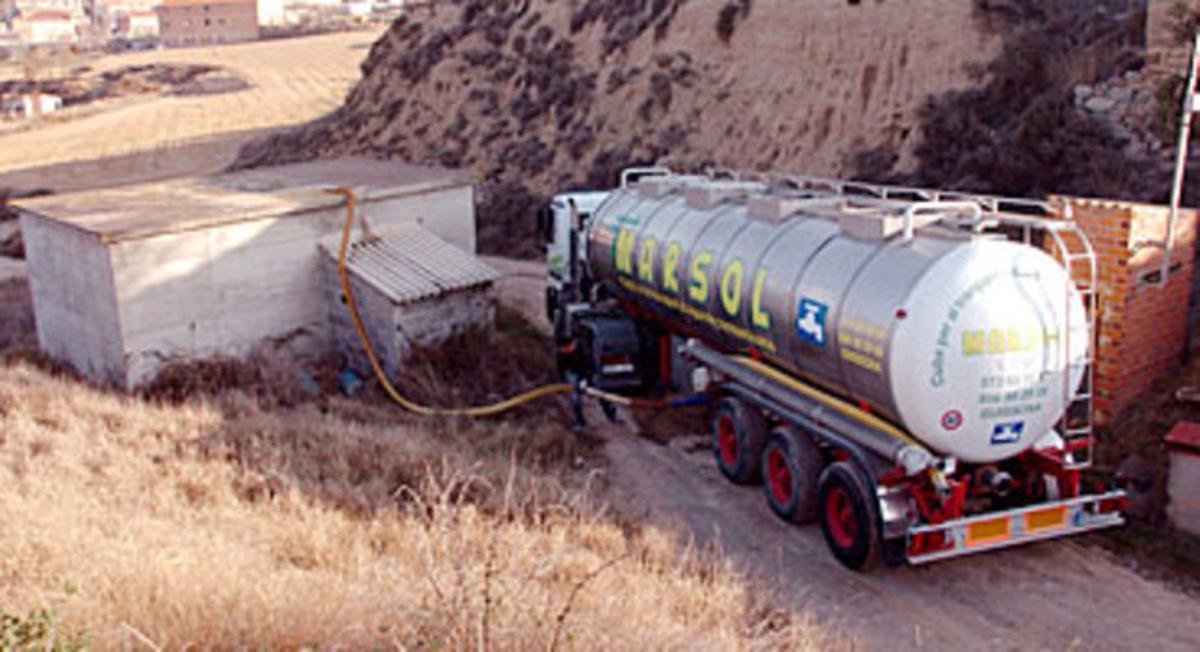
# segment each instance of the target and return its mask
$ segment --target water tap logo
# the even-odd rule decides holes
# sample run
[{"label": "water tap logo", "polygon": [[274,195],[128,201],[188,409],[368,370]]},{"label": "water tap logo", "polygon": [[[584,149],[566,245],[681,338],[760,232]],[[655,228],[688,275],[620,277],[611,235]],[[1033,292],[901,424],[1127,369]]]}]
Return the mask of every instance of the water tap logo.
[{"label": "water tap logo", "polygon": [[1023,434],[1025,426],[1025,422],[1019,421],[1017,422],[999,423],[993,429],[991,440],[992,445],[998,445],[1013,444],[1019,442]]},{"label": "water tap logo", "polygon": [[802,340],[819,347],[825,347],[827,342],[826,333],[826,320],[828,313],[828,306],[820,302],[805,298],[800,301],[795,327],[798,335]]}]

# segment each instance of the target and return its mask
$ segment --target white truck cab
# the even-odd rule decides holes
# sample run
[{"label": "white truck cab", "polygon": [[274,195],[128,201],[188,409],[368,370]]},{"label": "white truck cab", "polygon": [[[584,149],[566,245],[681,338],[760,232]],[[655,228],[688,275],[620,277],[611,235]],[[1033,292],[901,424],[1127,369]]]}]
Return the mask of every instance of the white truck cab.
[{"label": "white truck cab", "polygon": [[[576,248],[575,262],[586,260],[586,243],[583,233],[591,216],[610,195],[610,190],[599,191],[578,191],[556,195],[549,206],[539,211],[538,220],[546,245],[546,257],[548,272],[546,295],[546,314],[551,323],[555,323],[555,314],[562,299],[568,302],[579,300],[564,296],[564,289],[577,288],[582,279],[576,277],[581,273],[572,267],[571,245],[573,241]],[[659,167],[636,167],[623,170],[620,179],[620,187],[624,188],[643,177],[669,175],[672,171]],[[578,224],[573,224],[573,215],[578,215]]]}]

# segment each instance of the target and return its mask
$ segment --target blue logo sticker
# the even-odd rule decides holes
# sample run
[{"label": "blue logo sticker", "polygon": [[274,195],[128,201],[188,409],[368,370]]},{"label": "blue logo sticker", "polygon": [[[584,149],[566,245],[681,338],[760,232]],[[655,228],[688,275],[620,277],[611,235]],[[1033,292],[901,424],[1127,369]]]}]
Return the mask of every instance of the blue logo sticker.
[{"label": "blue logo sticker", "polygon": [[798,336],[803,340],[818,347],[826,347],[826,320],[828,313],[828,306],[822,303],[804,297],[799,304],[798,313],[795,325]]},{"label": "blue logo sticker", "polygon": [[993,428],[991,439],[992,445],[1001,445],[1017,443],[1022,437],[1025,426],[1025,422],[1020,421],[1016,422],[1000,423]]}]

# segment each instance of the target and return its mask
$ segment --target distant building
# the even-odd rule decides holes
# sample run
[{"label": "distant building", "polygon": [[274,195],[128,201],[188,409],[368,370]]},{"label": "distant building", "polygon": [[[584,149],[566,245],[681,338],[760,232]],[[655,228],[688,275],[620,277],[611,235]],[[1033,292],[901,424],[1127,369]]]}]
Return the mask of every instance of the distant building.
[{"label": "distant building", "polygon": [[24,13],[17,23],[16,30],[20,37],[28,43],[40,45],[47,44],[66,44],[78,42],[77,20],[76,15],[69,11],[63,10],[37,10],[28,13]]},{"label": "distant building", "polygon": [[257,0],[257,7],[258,23],[260,27],[276,27],[286,25],[285,14],[285,0]]},{"label": "distant building", "polygon": [[27,118],[54,113],[62,108],[62,98],[58,96],[49,94],[26,94],[19,97],[6,100],[0,106],[0,111],[6,118],[15,119]]},{"label": "distant building", "polygon": [[11,5],[21,14],[26,16],[34,12],[41,10],[55,10],[66,11],[76,15],[83,15],[85,12],[85,5],[90,4],[82,0],[11,0]]},{"label": "distant building", "polygon": [[105,4],[107,11],[111,14],[116,14],[127,13],[135,11],[152,11],[163,3],[163,0],[108,0]]},{"label": "distant building", "polygon": [[372,13],[373,8],[373,4],[372,0],[347,0],[343,5],[343,11],[352,18],[361,19],[369,18]]},{"label": "distant building", "polygon": [[152,10],[135,10],[117,14],[114,31],[121,36],[132,39],[141,38],[153,38],[159,36],[160,31],[158,14]]},{"label": "distant building", "polygon": [[233,43],[254,40],[259,37],[258,4],[255,0],[166,0],[156,10],[158,16],[160,37],[163,44],[170,47],[181,47]]}]

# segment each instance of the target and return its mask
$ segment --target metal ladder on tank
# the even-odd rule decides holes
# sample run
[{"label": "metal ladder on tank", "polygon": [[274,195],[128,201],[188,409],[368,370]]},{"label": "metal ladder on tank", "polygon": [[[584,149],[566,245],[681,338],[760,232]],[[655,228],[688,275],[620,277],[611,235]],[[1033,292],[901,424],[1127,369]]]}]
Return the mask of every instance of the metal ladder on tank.
[{"label": "metal ladder on tank", "polygon": [[[1071,217],[1069,204],[1064,204],[1064,214],[1061,220],[1048,222],[1046,232],[1051,238],[1068,272],[1067,286],[1064,290],[1065,331],[1062,336],[1062,348],[1065,364],[1063,383],[1063,403],[1065,408],[1058,432],[1064,441],[1064,469],[1078,470],[1090,467],[1093,461],[1095,419],[1094,411],[1096,330],[1099,295],[1097,261],[1094,249],[1086,236]],[[1088,339],[1082,360],[1075,364],[1071,359],[1073,324],[1070,306],[1071,284],[1076,288],[1084,307],[1085,332]],[[1077,393],[1071,385],[1072,370],[1083,365],[1082,387]],[[1076,248],[1072,248],[1072,239]]]}]

